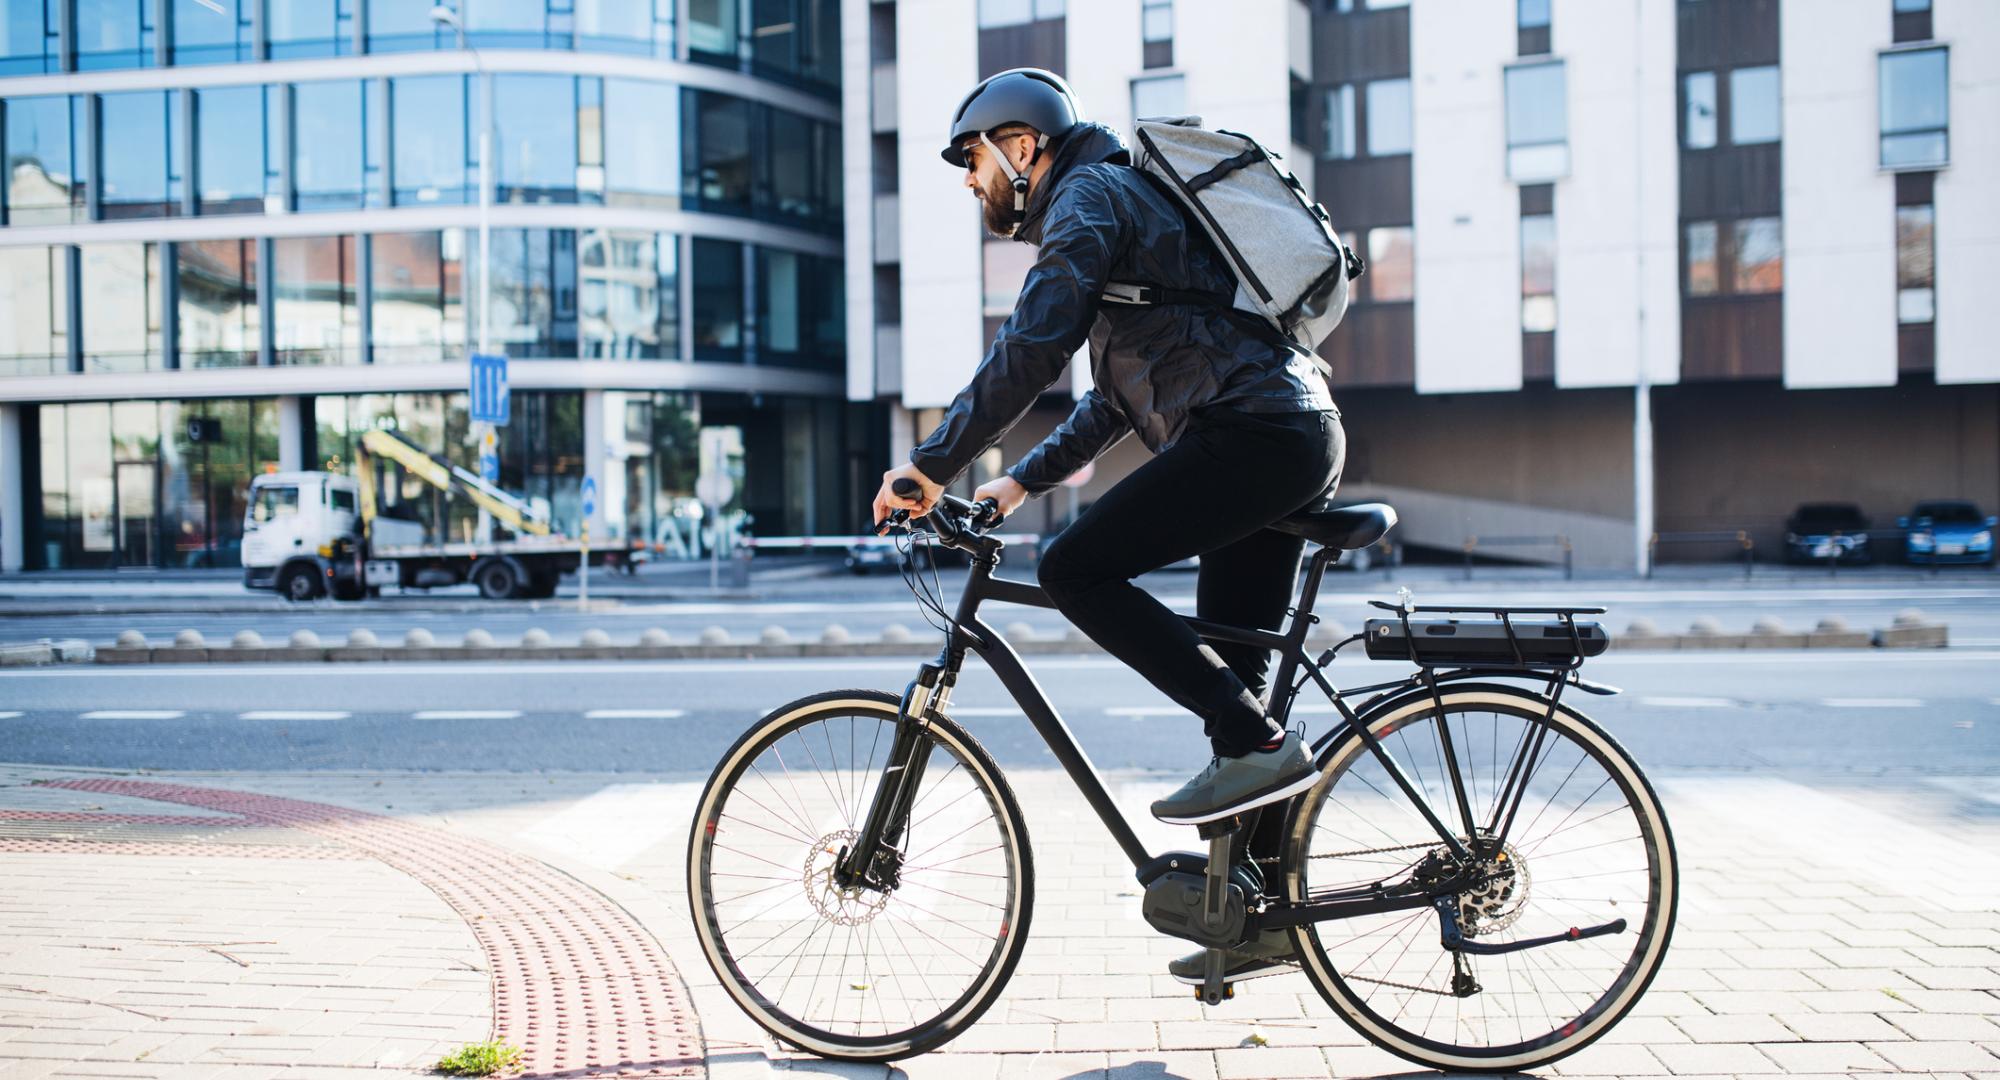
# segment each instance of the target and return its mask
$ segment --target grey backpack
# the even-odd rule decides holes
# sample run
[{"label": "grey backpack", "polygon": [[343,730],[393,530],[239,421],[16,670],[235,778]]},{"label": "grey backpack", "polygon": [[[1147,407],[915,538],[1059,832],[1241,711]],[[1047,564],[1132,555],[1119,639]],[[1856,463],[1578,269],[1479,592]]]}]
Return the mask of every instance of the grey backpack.
[{"label": "grey backpack", "polygon": [[1199,117],[1145,119],[1137,124],[1133,166],[1156,180],[1188,209],[1224,256],[1238,283],[1233,297],[1211,296],[1142,283],[1110,282],[1102,293],[1103,301],[1126,304],[1207,303],[1255,315],[1308,352],[1314,352],[1344,317],[1349,298],[1348,281],[1364,272],[1362,260],[1339,239],[1325,209],[1311,199],[1298,179],[1256,140],[1233,132],[1202,129]]}]

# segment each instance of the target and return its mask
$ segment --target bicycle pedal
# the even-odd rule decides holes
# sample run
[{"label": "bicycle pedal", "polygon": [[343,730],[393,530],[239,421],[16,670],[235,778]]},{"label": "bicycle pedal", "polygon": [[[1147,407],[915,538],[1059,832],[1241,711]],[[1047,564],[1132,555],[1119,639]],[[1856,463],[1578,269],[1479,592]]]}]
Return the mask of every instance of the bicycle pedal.
[{"label": "bicycle pedal", "polygon": [[[1221,990],[1220,1000],[1233,1000],[1236,995],[1235,985],[1225,983]],[[1207,1004],[1214,1004],[1208,1000],[1206,991],[1202,986],[1198,985],[1193,988],[1193,995],[1197,1000]]]}]

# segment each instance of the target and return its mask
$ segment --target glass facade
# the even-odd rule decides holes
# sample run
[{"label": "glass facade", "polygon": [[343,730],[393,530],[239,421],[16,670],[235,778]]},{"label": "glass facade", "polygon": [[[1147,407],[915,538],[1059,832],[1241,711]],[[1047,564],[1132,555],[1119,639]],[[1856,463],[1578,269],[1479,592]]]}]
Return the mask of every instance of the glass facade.
[{"label": "glass facade", "polygon": [[68,370],[68,297],[67,248],[50,246],[0,247],[0,375],[31,375],[55,373]]},{"label": "glass facade", "polygon": [[464,359],[467,340],[464,297],[464,230],[374,235],[371,239],[371,360],[378,364],[422,363]]},{"label": "glass facade", "polygon": [[243,239],[182,242],[176,246],[177,318],[179,361],[181,367],[226,367],[255,366],[259,360],[262,324],[257,299],[257,240]]},{"label": "glass facade", "polygon": [[5,127],[6,197],[7,224],[57,224],[81,219],[85,214],[88,162],[87,144],[79,141],[76,133],[89,131],[83,120],[84,99],[64,96],[9,98],[0,104],[0,123]]},{"label": "glass facade", "polygon": [[326,236],[318,237],[283,237],[272,240],[273,348],[275,363],[298,365],[339,365],[360,363],[361,355],[356,283],[358,273],[355,236]]},{"label": "glass facade", "polygon": [[291,90],[292,175],[297,210],[356,209],[364,206],[365,140],[363,83],[358,80],[300,83]]},{"label": "glass facade", "polygon": [[253,59],[253,7],[261,0],[171,0],[173,17],[172,58],[174,64],[228,63]]},{"label": "glass facade", "polygon": [[733,361],[742,359],[744,318],[744,244],[698,237],[693,242],[692,294],[693,304],[692,332],[695,359],[703,361]]},{"label": "glass facade", "polygon": [[1948,50],[1942,47],[1887,53],[1880,57],[1879,77],[1881,138],[1880,143],[1881,165],[1886,168],[1939,168],[1948,163],[1948,128],[1949,106]]},{"label": "glass facade", "polygon": [[[492,313],[486,329],[495,348],[517,358],[577,357],[576,231],[553,229],[492,229]],[[478,260],[477,233],[468,236],[469,259]],[[471,304],[473,319],[479,318],[477,295]]]},{"label": "glass facade", "polygon": [[579,302],[583,357],[593,359],[648,359],[677,358],[679,349],[678,237],[672,234],[590,229],[581,235],[578,254],[580,293]]},{"label": "glass facade", "polygon": [[468,141],[468,79],[462,76],[395,77],[389,84],[392,139],[391,168],[394,205],[458,204],[476,201],[476,150]]},{"label": "glass facade", "polygon": [[88,372],[135,372],[165,367],[161,336],[160,248],[156,243],[112,243],[80,246],[83,368]]},{"label": "glass facade", "polygon": [[267,89],[259,86],[243,86],[194,90],[197,207],[200,214],[245,213],[262,212],[266,180]]},{"label": "glass facade", "polygon": [[99,135],[102,218],[106,219],[173,216],[180,212],[185,169],[177,130],[180,124],[179,93],[174,91],[143,91],[98,95]]},{"label": "glass facade", "polygon": [[75,68],[82,71],[153,66],[156,59],[157,35],[154,0],[71,0],[76,36]]}]

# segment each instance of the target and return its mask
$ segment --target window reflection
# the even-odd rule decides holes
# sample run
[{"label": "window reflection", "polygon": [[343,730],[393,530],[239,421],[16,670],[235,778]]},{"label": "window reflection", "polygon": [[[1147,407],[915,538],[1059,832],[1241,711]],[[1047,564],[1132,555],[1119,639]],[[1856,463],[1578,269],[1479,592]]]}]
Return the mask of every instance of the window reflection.
[{"label": "window reflection", "polygon": [[[263,0],[268,21],[269,52],[272,59],[346,55],[353,52],[355,0]],[[404,4],[378,3],[370,13],[371,20],[394,18],[399,11],[406,13],[412,9],[428,12],[422,3]],[[370,48],[377,48],[371,35]]]},{"label": "window reflection", "polygon": [[1522,281],[1522,330],[1529,332],[1545,332],[1555,330],[1555,222],[1552,214],[1529,214],[1521,217]]},{"label": "window reflection", "polygon": [[1349,84],[1330,88],[1325,92],[1321,152],[1322,157],[1332,159],[1353,159],[1357,154],[1356,121],[1354,87]]},{"label": "window reflection", "polygon": [[425,363],[463,358],[466,343],[463,259],[465,245],[463,229],[426,232],[377,234],[371,238],[372,358],[376,364]]},{"label": "window reflection", "polygon": [[8,99],[0,103],[0,120],[5,127],[6,199],[10,225],[65,223],[82,215],[85,198],[85,178],[79,168],[83,160],[74,143],[73,132],[81,130],[82,98],[51,96]]},{"label": "window reflection", "polygon": [[752,68],[758,75],[783,81],[815,83],[831,87],[839,85],[839,19],[838,0],[758,0],[752,6]]},{"label": "window reflection", "polygon": [[1781,137],[1779,69],[1774,66],[1734,69],[1730,74],[1731,142],[1738,145],[1774,142]]},{"label": "window reflection", "polygon": [[673,0],[575,0],[576,47],[581,50],[629,53],[669,58],[674,55]]},{"label": "window reflection", "polygon": [[1935,308],[1934,283],[1934,205],[1898,206],[1896,213],[1899,323],[1927,323],[1933,321]]},{"label": "window reflection", "polygon": [[0,14],[0,75],[53,73],[60,70],[57,6],[51,2],[26,2],[8,3]]},{"label": "window reflection", "polygon": [[68,330],[67,248],[56,246],[0,247],[0,375],[50,374],[67,370]]},{"label": "window reflection", "polygon": [[583,357],[613,359],[675,359],[679,354],[678,238],[670,233],[589,230],[579,235],[579,309]]},{"label": "window reflection", "polygon": [[[456,33],[449,29],[441,27],[429,17],[431,5],[423,0],[368,0],[367,42],[369,53],[450,49],[456,47]],[[448,5],[464,10],[464,5]],[[467,10],[468,19],[474,16]],[[476,2],[471,7],[483,6]]]},{"label": "window reflection", "polygon": [[1720,292],[1720,278],[1718,256],[1719,228],[1717,222],[1692,222],[1685,227],[1686,265],[1686,289],[1689,296],[1708,296]]},{"label": "window reflection", "polygon": [[251,59],[253,41],[251,11],[256,0],[172,0],[173,14],[172,58],[175,65],[235,62]]},{"label": "window reflection", "polygon": [[1738,293],[1774,293],[1782,290],[1783,280],[1781,225],[1779,218],[1769,217],[1736,221],[1733,228],[1733,259],[1732,290]]},{"label": "window reflection", "polygon": [[736,361],[741,360],[743,307],[743,244],[697,237],[692,243],[693,340],[696,360]]},{"label": "window reflection", "polygon": [[688,37],[691,57],[694,61],[733,67],[737,66],[738,16],[738,0],[688,0]]},{"label": "window reflection", "polygon": [[1507,133],[1509,150],[1508,173],[1515,181],[1534,182],[1557,179],[1567,174],[1565,65],[1559,62],[1507,68],[1505,75]]},{"label": "window reflection", "polygon": [[354,236],[326,236],[322,237],[283,237],[273,240],[273,343],[276,361],[281,364],[314,365],[340,365],[360,362],[360,333],[356,299],[357,260]]},{"label": "window reflection", "polygon": [[576,78],[565,75],[508,75],[494,76],[496,170],[496,200],[516,202],[574,202],[576,197],[577,155],[577,113]]},{"label": "window reflection", "polygon": [[162,368],[160,315],[159,250],[154,242],[81,245],[81,306],[85,371],[130,372]]},{"label": "window reflection", "polygon": [[1935,167],[1948,163],[1948,72],[1947,49],[1936,48],[1884,54],[1880,59],[1881,164],[1886,168]]},{"label": "window reflection", "polygon": [[1368,300],[1379,302],[1412,300],[1413,296],[1414,268],[1413,263],[1413,229],[1409,227],[1373,228],[1367,232],[1368,252]]},{"label": "window reflection", "polygon": [[180,151],[178,94],[172,91],[144,91],[99,95],[98,104],[103,154],[100,172],[102,179],[101,214],[106,219],[178,215],[183,171]]},{"label": "window reflection", "polygon": [[611,78],[604,83],[604,158],[608,203],[678,208],[681,185],[680,92],[677,86],[657,82]]},{"label": "window reflection", "polygon": [[685,156],[691,171],[685,189],[703,209],[748,211],[751,201],[750,102],[704,91],[689,91],[688,98],[692,115],[690,130],[684,132],[688,148]]},{"label": "window reflection", "polygon": [[196,90],[196,148],[199,213],[206,214],[259,212],[263,207],[266,163],[265,87],[251,86]]},{"label": "window reflection", "polygon": [[838,261],[761,248],[757,251],[760,288],[758,292],[759,360],[766,363],[828,371],[844,370],[844,333],[843,276]]},{"label": "window reflection", "polygon": [[461,75],[393,78],[390,82],[393,144],[394,201],[397,205],[468,202],[468,163],[474,156],[467,148],[467,79]]},{"label": "window reflection", "polygon": [[363,87],[359,81],[301,83],[294,87],[291,120],[293,136],[293,175],[297,206],[301,210],[360,208],[363,204],[364,164]]},{"label": "window reflection", "polygon": [[[570,230],[524,229],[493,229],[492,234],[492,313],[488,330],[492,343],[513,358],[574,358],[578,356],[575,233]],[[476,233],[468,233],[466,246],[472,260],[478,259]],[[474,320],[478,318],[476,295],[471,306]]]},{"label": "window reflection", "polygon": [[156,37],[153,0],[73,0],[77,69],[83,71],[154,66]]},{"label": "window reflection", "polygon": [[1379,80],[1368,83],[1366,87],[1367,131],[1368,152],[1371,157],[1410,153],[1412,146],[1411,81],[1404,78]]},{"label": "window reflection", "polygon": [[176,246],[178,296],[177,315],[179,362],[182,368],[252,366],[258,362],[260,333],[256,262],[258,242],[252,238],[182,242]]},{"label": "window reflection", "polygon": [[1688,73],[1683,79],[1684,116],[1683,123],[1683,143],[1687,149],[1708,149],[1716,146],[1718,137],[1718,114],[1716,74],[1710,71]]}]

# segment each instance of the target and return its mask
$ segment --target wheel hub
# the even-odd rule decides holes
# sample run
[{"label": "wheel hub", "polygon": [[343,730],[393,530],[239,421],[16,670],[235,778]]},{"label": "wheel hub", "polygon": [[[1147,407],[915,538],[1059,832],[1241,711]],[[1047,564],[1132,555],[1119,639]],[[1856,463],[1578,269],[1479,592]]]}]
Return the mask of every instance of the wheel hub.
[{"label": "wheel hub", "polygon": [[1478,886],[1459,892],[1459,915],[1461,931],[1468,937],[1502,931],[1516,922],[1525,909],[1530,893],[1532,879],[1527,865],[1512,844],[1505,844],[1490,857],[1477,863],[1479,875],[1484,879]]},{"label": "wheel hub", "polygon": [[803,885],[807,900],[822,919],[843,926],[856,926],[871,922],[885,910],[889,897],[887,892],[859,887],[843,887],[835,879],[835,872],[843,853],[858,837],[856,830],[842,829],[825,834],[808,850],[804,866]]}]

